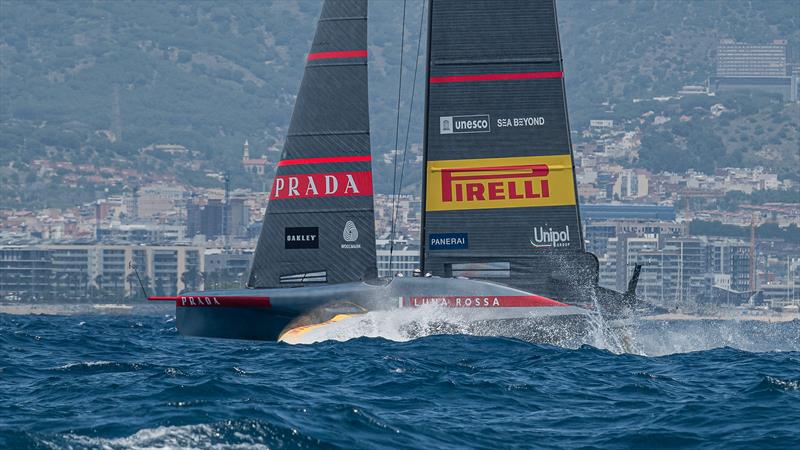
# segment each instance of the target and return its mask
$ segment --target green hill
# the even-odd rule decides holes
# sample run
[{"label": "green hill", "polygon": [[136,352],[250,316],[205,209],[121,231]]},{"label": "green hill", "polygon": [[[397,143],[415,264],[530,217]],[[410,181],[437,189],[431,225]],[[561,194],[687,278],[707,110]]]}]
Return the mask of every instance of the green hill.
[{"label": "green hill", "polygon": [[[82,185],[73,189],[37,180],[30,161],[41,159],[134,168],[146,173],[178,171],[172,154],[145,154],[139,150],[152,144],[181,144],[196,153],[179,167],[192,183],[210,183],[202,174],[203,168],[227,168],[238,174],[234,184],[255,183],[237,170],[241,144],[248,138],[255,153],[280,144],[287,126],[320,3],[316,1],[254,1],[225,2],[169,1],[37,1],[3,0],[0,9],[0,206],[57,204],[93,196],[94,187]],[[721,37],[758,42],[781,38],[800,44],[800,23],[795,2],[787,1],[756,2],[727,0],[683,1],[596,1],[558,0],[572,127],[584,127],[588,119],[606,111],[603,104],[674,92],[683,84],[701,84],[711,72],[716,41]],[[393,148],[402,2],[377,0],[370,5],[370,78],[373,142],[377,154]],[[414,53],[422,1],[409,2],[407,55]],[[418,96],[412,118],[412,142],[420,141],[421,101]],[[419,182],[418,170],[410,170],[408,184]],[[405,89],[404,112],[408,106],[408,93]],[[420,73],[417,94],[423,92]],[[414,58],[406,57],[410,70]]]}]

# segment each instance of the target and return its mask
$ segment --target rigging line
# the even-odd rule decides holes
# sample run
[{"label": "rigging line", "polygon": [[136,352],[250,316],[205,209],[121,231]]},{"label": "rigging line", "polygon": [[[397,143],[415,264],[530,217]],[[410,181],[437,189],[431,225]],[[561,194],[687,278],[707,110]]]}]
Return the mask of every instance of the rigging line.
[{"label": "rigging line", "polygon": [[425,15],[426,6],[427,2],[423,0],[423,9],[420,16],[418,36],[418,43],[417,47],[412,85],[411,97],[406,131],[404,145],[402,162],[400,168],[400,177],[397,196],[399,197],[402,192],[404,174],[410,129],[411,119],[413,111],[417,74],[418,70],[422,36],[422,28]]},{"label": "rigging line", "polygon": [[403,13],[402,18],[401,41],[400,69],[398,89],[395,135],[393,174],[392,203],[390,235],[390,248],[388,266],[390,277],[392,274],[392,258],[393,254],[396,216],[395,212],[397,181],[397,158],[399,142],[399,131],[400,109],[402,89],[404,45],[406,8],[406,0],[403,0]]}]

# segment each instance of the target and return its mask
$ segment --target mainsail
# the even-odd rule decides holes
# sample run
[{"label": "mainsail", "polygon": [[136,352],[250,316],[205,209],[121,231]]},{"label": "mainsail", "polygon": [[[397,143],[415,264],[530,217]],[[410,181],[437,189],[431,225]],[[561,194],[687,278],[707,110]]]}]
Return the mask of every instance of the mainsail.
[{"label": "mainsail", "polygon": [[545,293],[548,276],[552,278],[557,259],[576,261],[584,257],[564,88],[563,71],[554,0],[431,0],[429,14],[428,82],[426,102],[424,211],[423,218],[423,258],[425,271],[444,276],[469,276],[473,278],[497,278],[504,283]]},{"label": "mainsail", "polygon": [[287,137],[271,190],[270,198],[250,275],[249,286],[258,288],[273,287],[287,287],[317,283],[337,283],[373,278],[377,276],[370,146],[367,71],[367,0],[325,0],[297,98]]}]

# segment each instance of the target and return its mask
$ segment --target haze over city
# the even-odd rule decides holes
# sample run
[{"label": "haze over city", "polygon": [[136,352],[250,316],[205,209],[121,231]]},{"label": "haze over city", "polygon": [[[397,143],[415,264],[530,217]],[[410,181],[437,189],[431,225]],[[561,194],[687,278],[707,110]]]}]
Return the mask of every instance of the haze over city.
[{"label": "haze over city", "polygon": [[[319,2],[226,5],[171,3],[141,9],[132,4],[100,3],[88,8],[47,3],[6,2],[3,7],[2,175],[0,292],[7,296],[42,301],[106,297],[122,300],[140,295],[129,262],[138,261],[149,287],[161,295],[204,286],[244,285],[282,145]],[[714,288],[740,292],[761,290],[766,304],[780,308],[797,302],[798,228],[798,33],[789,2],[748,3],[726,2],[722,18],[719,2],[685,3],[686,11],[656,2],[592,2],[587,15],[582,2],[565,1],[558,4],[578,191],[587,248],[601,259],[601,284],[622,289],[636,261],[645,262],[641,294],[677,308],[741,302]],[[409,142],[397,151],[393,149],[399,61],[400,2],[378,2],[371,8],[369,65],[376,197],[375,202],[380,274],[409,273],[419,265],[422,75],[418,76],[412,103],[410,82],[418,36],[412,26],[406,32],[405,83],[401,92],[400,131],[411,119]],[[392,173],[405,149],[406,162],[397,225],[397,258],[390,272],[387,253],[392,209]],[[416,25],[422,10],[408,9],[407,23]],[[637,20],[638,26],[623,32],[617,25],[623,20]],[[33,277],[16,260],[40,266]],[[424,71],[424,55],[418,55],[417,68]],[[292,17],[291,26],[277,18]]]}]

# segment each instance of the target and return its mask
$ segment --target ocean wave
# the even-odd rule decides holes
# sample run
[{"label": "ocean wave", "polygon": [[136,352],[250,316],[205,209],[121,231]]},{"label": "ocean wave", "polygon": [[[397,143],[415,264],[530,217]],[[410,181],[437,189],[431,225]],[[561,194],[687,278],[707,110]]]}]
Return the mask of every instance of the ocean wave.
[{"label": "ocean wave", "polygon": [[132,371],[140,371],[150,366],[146,363],[131,362],[97,361],[85,361],[81,362],[69,363],[52,368],[52,370],[57,371],[69,372],[74,374],[123,372]]},{"label": "ocean wave", "polygon": [[795,392],[800,391],[800,379],[786,379],[770,376],[765,376],[755,388],[754,391],[766,391],[789,392]]},{"label": "ocean wave", "polygon": [[[800,324],[721,324],[716,322],[670,323],[642,323],[632,330],[640,355],[583,343],[574,349],[538,344],[514,338],[439,334],[413,339],[353,336],[345,342],[330,340],[311,345],[191,338],[164,329],[164,316],[52,316],[0,316],[0,448],[120,449],[125,448],[286,448],[355,447],[443,448],[533,446],[561,448],[654,446],[729,448],[800,448],[795,428],[800,416],[800,351],[794,338],[800,331]],[[396,320],[386,317],[368,328]]]},{"label": "ocean wave", "polygon": [[255,420],[246,420],[242,421],[225,421],[212,424],[203,424],[176,426],[165,426],[142,429],[129,436],[109,438],[70,434],[51,440],[43,439],[39,442],[55,449],[72,448],[113,450],[120,449],[211,449],[230,450],[243,449],[264,450],[274,447],[292,448],[318,446],[319,441],[301,434],[296,430]]}]

